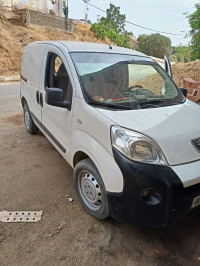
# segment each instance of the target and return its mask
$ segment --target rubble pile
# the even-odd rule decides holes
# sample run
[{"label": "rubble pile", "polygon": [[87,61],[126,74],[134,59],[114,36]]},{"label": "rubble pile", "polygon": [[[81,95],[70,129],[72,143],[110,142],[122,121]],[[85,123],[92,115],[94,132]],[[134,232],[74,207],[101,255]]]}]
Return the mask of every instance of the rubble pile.
[{"label": "rubble pile", "polygon": [[[191,78],[200,84],[200,64],[200,60],[195,60],[197,61],[193,61],[186,63],[176,63],[176,64],[172,66],[173,77],[175,82],[179,87],[183,87],[183,78]],[[200,85],[199,85],[198,89],[197,100],[200,100]]]}]

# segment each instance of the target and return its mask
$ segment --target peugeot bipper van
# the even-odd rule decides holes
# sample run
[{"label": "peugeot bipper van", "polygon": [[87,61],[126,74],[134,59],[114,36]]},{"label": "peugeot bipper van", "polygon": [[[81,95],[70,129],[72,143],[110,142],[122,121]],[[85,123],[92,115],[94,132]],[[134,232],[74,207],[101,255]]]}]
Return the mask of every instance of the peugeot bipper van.
[{"label": "peugeot bipper van", "polygon": [[163,227],[173,224],[187,216],[200,212],[200,106],[186,99],[186,90],[177,88],[170,75],[170,64],[166,61],[166,71],[147,55],[131,50],[107,45],[79,42],[59,42],[49,41],[32,43],[27,46],[24,52],[21,70],[21,101],[24,112],[24,121],[26,129],[30,134],[36,134],[39,128],[48,139],[74,169],[74,186],[81,203],[87,212],[98,219],[103,219],[110,216],[121,222],[140,226]]}]

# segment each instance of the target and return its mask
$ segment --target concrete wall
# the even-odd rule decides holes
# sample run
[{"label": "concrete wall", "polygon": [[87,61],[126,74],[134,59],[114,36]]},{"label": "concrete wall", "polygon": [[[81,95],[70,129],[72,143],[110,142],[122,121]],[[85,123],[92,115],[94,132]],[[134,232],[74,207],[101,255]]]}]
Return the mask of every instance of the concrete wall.
[{"label": "concrete wall", "polygon": [[34,27],[39,26],[53,28],[57,28],[63,30],[68,33],[73,34],[74,32],[74,23],[72,19],[66,19],[62,17],[57,16],[53,16],[50,14],[45,13],[37,11],[38,10],[23,9],[19,9],[14,11],[14,13],[20,16],[22,18],[20,20],[12,19],[10,20],[13,24],[26,26],[29,27]]},{"label": "concrete wall", "polygon": [[0,5],[7,7],[16,7],[17,9],[26,8],[27,8],[48,13],[49,13],[50,10],[52,10],[59,16],[63,16],[62,7],[62,0],[55,0],[56,3],[53,5],[50,0],[0,0]]}]

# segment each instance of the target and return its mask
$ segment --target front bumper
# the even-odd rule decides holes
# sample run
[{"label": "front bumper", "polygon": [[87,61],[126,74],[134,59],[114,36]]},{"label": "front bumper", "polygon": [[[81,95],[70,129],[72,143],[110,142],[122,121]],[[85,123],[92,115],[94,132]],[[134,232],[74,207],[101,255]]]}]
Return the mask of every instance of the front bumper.
[{"label": "front bumper", "polygon": [[[113,153],[115,160],[119,167],[123,175],[124,181],[123,193],[107,193],[110,211],[110,215],[115,219],[123,223],[145,227],[166,227],[175,223],[176,223],[188,215],[200,212],[200,208],[198,207],[191,209],[193,198],[200,195],[200,184],[184,188],[183,184],[176,173],[168,166],[163,166],[153,165],[135,162],[127,158],[118,151],[113,148]],[[160,203],[153,205],[146,203],[142,196],[143,192],[147,189],[152,189],[156,191],[161,195],[162,199]]]}]

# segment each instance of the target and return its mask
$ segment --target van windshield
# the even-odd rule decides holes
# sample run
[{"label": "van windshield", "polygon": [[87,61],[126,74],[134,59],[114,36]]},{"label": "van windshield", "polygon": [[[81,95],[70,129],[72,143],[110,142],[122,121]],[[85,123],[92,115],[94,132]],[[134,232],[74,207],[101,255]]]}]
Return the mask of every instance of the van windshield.
[{"label": "van windshield", "polygon": [[74,63],[80,79],[85,99],[89,104],[107,108],[122,109],[135,109],[152,108],[177,104],[183,102],[184,98],[182,94],[171,79],[161,67],[154,61],[150,58],[141,56],[136,56],[120,54],[84,52],[72,52],[70,54]]}]

